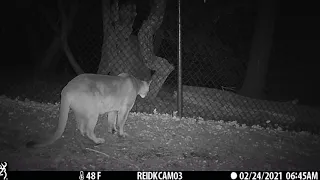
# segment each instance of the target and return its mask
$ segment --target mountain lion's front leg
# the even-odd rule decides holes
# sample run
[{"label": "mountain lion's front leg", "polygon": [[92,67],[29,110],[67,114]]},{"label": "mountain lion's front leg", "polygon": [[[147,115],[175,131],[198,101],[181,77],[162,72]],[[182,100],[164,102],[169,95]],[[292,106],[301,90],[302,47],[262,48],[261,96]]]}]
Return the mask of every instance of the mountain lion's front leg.
[{"label": "mountain lion's front leg", "polygon": [[121,108],[118,114],[118,121],[119,131],[119,135],[120,137],[124,137],[129,136],[128,134],[124,132],[124,126],[128,116],[129,112],[132,109],[128,107],[123,107],[125,108]]},{"label": "mountain lion's front leg", "polygon": [[113,112],[109,112],[108,115],[108,132],[113,134],[117,132],[117,128],[116,127],[117,121],[118,111],[111,111]]}]

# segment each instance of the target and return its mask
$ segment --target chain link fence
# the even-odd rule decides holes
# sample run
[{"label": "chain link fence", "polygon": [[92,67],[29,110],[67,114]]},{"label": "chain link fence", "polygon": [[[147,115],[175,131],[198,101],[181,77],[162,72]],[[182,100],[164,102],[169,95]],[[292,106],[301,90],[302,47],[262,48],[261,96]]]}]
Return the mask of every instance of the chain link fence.
[{"label": "chain link fence", "polygon": [[[161,23],[166,24],[166,15],[164,21],[150,18],[161,16],[162,9],[154,9],[145,15],[138,24],[134,23],[136,18],[140,18],[136,13],[136,7],[131,4],[119,4],[118,6],[112,5],[101,13],[101,7],[97,6],[88,7],[79,12],[75,20],[73,30],[69,36],[69,46],[79,65],[87,73],[95,73],[117,75],[123,72],[129,73],[142,80],[154,79],[147,99],[138,98],[131,111],[153,113],[154,111],[175,115],[177,111],[177,97],[178,43],[177,39],[178,31],[177,26],[166,25],[160,28]],[[241,124],[296,130],[305,130],[313,132],[319,132],[320,126],[318,119],[320,117],[318,111],[298,105],[294,102],[274,102],[263,100],[257,100],[240,96],[235,93],[241,86],[245,76],[246,62],[234,57],[229,49],[225,47],[214,30],[208,30],[206,35],[194,34],[195,38],[188,38],[183,35],[190,36],[186,29],[182,29],[182,73],[183,95],[183,117],[201,117],[208,120],[236,121]],[[59,102],[60,93],[67,80],[55,80],[48,84],[48,81],[37,81],[35,86],[25,85],[21,82],[3,87],[8,91],[19,91],[22,97],[33,99],[43,102]],[[67,57],[63,57],[62,66],[69,66]],[[158,26],[159,31],[149,32],[156,30]]]}]

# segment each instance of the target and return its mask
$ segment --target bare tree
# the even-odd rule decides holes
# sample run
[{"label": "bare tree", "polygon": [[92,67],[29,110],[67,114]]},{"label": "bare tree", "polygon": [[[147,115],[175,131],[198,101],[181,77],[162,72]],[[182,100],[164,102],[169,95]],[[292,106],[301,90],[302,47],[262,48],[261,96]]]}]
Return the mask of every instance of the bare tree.
[{"label": "bare tree", "polygon": [[138,37],[140,45],[140,51],[144,61],[147,67],[155,71],[155,73],[152,78],[151,90],[148,97],[155,98],[160,90],[163,84],[169,75],[175,68],[165,59],[154,55],[153,40],[153,36],[155,35],[156,31],[160,26],[162,22],[166,6],[166,0],[155,0],[152,7],[151,12],[147,20],[143,22],[143,24],[138,34]]},{"label": "bare tree", "polygon": [[139,50],[139,45],[138,41],[137,36],[131,35],[132,31],[132,27],[136,14],[136,5],[128,3],[124,4],[120,7],[117,0],[111,5],[109,0],[102,0],[103,26],[103,39],[101,59],[99,66],[98,73],[103,74],[117,75],[123,72],[131,74],[140,79],[150,78],[151,74],[150,70],[146,67],[142,60]]},{"label": "bare tree", "polygon": [[[124,4],[119,7],[117,0],[111,5],[109,0],[102,0],[103,22],[103,30],[104,34],[101,59],[98,71],[99,74],[106,74],[117,75],[123,72],[129,73],[142,80],[147,80],[152,79],[151,89],[147,97],[152,98],[156,97],[162,85],[168,76],[174,69],[172,65],[168,63],[168,61],[162,58],[155,56],[153,44],[153,36],[162,23],[164,13],[166,5],[165,0],[155,0],[152,7],[151,12],[147,20],[144,21],[142,26],[139,31],[138,37],[132,35],[132,26],[136,15],[136,5],[128,3]],[[155,71],[155,74],[151,77],[151,72],[150,69]]]},{"label": "bare tree", "polygon": [[239,92],[239,94],[250,97],[255,98],[263,98],[264,95],[263,90],[265,86],[265,82],[266,74],[268,70],[268,63],[271,51],[273,41],[272,39],[274,30],[275,12],[276,4],[275,0],[259,0],[258,4],[258,18],[256,23],[255,32],[253,36],[250,54],[250,59],[248,65],[246,77],[242,87]]},{"label": "bare tree", "polygon": [[[58,17],[58,23],[56,23],[53,12],[50,11],[47,7],[39,5],[39,9],[45,16],[49,24],[54,31],[55,35],[48,49],[46,50],[45,57],[39,66],[40,70],[45,70],[53,67],[50,67],[55,59],[56,55],[61,53],[61,50],[63,50],[68,58],[71,65],[76,73],[79,74],[83,73],[83,71],[76,61],[68,45],[68,36],[73,26],[73,21],[78,9],[79,3],[78,5],[78,0],[68,1],[69,4],[67,4],[61,0],[58,0],[58,8],[59,12]],[[68,9],[69,7],[69,11],[67,11]]]}]

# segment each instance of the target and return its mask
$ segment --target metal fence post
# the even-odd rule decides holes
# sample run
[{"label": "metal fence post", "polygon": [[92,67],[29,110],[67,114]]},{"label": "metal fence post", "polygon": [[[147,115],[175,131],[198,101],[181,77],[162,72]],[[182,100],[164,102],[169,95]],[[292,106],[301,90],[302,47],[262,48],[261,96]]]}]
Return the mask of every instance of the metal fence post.
[{"label": "metal fence post", "polygon": [[177,102],[178,114],[179,118],[182,118],[182,84],[182,67],[181,50],[181,13],[181,6],[180,8],[181,3],[180,0],[178,0],[178,85]]}]

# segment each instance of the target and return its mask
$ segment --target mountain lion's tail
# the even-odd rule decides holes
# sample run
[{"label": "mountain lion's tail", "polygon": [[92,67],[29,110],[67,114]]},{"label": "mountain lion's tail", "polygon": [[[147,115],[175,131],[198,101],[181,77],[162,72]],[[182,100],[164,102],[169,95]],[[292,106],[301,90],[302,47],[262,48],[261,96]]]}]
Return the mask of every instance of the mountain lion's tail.
[{"label": "mountain lion's tail", "polygon": [[53,136],[48,139],[41,141],[31,141],[26,144],[27,149],[28,148],[43,147],[53,143],[54,142],[59,138],[60,138],[63,133],[65,129],[68,118],[68,114],[70,109],[71,100],[66,95],[62,95],[60,108],[60,112],[58,126],[56,131]]}]

